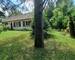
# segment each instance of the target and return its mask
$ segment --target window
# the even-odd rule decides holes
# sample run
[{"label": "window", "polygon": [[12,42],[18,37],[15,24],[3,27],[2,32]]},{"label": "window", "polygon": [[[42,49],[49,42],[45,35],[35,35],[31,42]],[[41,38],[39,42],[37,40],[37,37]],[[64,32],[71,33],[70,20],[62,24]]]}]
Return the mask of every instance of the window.
[{"label": "window", "polygon": [[21,22],[14,22],[14,27],[21,27]]},{"label": "window", "polygon": [[26,21],[26,25],[29,26],[30,25],[30,21]]},{"label": "window", "polygon": [[25,26],[25,21],[23,21],[23,26]]},{"label": "window", "polygon": [[5,25],[8,25],[8,22],[6,22]]},{"label": "window", "polygon": [[21,22],[18,22],[18,26],[21,27]]},{"label": "window", "polygon": [[25,27],[26,26],[30,26],[30,22],[32,21],[23,21],[23,26]]},{"label": "window", "polygon": [[16,27],[15,21],[14,23],[14,27]]}]

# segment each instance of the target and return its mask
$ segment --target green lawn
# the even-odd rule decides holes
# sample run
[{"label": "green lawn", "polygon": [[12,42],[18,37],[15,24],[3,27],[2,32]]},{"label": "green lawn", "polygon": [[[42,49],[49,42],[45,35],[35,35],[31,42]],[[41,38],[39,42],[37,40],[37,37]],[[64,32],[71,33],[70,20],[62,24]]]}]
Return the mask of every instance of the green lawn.
[{"label": "green lawn", "polygon": [[68,34],[63,35],[65,34],[63,32],[53,31],[51,32],[52,36],[51,38],[45,40],[45,48],[43,49],[35,49],[33,45],[34,40],[31,38],[30,33],[32,32],[28,31],[6,31],[8,32],[4,32],[0,33],[0,60],[75,60],[75,39],[71,38]]}]

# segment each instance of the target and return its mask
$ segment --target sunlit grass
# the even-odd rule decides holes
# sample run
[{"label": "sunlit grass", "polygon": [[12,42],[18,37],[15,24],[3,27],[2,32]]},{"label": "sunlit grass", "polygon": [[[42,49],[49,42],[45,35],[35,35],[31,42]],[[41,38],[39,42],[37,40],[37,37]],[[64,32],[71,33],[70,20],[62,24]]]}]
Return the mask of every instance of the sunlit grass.
[{"label": "sunlit grass", "polygon": [[68,34],[64,34],[63,32],[53,31],[52,33],[54,36],[55,41],[61,43],[59,44],[68,45],[71,49],[72,47],[75,51],[75,39],[70,37],[70,35]]},{"label": "sunlit grass", "polygon": [[34,45],[34,40],[32,39],[30,34],[32,33],[29,31],[6,31],[1,33],[0,36],[0,60],[75,60],[75,46],[74,42],[75,44],[75,39],[72,38],[68,35],[63,35],[63,32],[59,32],[54,30],[49,33],[51,33],[53,37],[46,40],[45,41],[45,48],[41,49],[35,49],[33,43]]}]

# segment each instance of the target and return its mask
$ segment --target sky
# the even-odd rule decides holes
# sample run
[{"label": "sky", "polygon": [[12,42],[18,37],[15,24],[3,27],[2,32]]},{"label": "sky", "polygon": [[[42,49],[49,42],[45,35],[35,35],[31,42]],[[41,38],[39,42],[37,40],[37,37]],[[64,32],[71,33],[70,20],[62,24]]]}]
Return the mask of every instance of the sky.
[{"label": "sky", "polygon": [[20,2],[20,0],[10,0],[16,4],[19,4]]},{"label": "sky", "polygon": [[[21,13],[25,14],[26,13],[31,12],[33,10],[34,6],[33,0],[26,0],[25,3],[23,3],[20,7],[19,9],[18,7],[18,10],[22,12]],[[18,4],[20,4],[20,0],[11,0],[13,3],[17,5]],[[10,14],[6,11],[5,10],[5,15],[8,16]],[[73,0],[73,1],[75,5],[75,0]],[[4,11],[1,9],[0,7],[0,11]],[[21,9],[20,8],[21,8],[25,8],[23,10]]]},{"label": "sky", "polygon": [[[24,14],[32,11],[34,4],[33,5],[33,0],[27,0],[20,6],[21,7],[17,9],[20,11],[22,11],[20,12]],[[12,2],[16,4],[20,4],[20,0],[11,0]],[[25,8],[23,10],[20,8]]]},{"label": "sky", "polygon": [[[27,0],[18,8],[16,8],[20,11],[21,11],[22,14],[24,14],[32,11],[34,7],[34,5],[33,0]],[[20,0],[11,0],[13,3],[17,5],[21,3]],[[6,10],[5,12],[5,15],[8,16],[9,16],[9,14]],[[0,6],[0,11],[3,11],[1,7]],[[21,9],[22,8],[24,9]]]},{"label": "sky", "polygon": [[74,2],[75,5],[75,0],[73,0]]},{"label": "sky", "polygon": [[31,12],[33,10],[34,6],[33,2],[30,0],[28,1],[27,1],[21,5],[25,7],[23,8],[27,8],[27,10],[25,9],[20,11],[23,13],[23,14],[29,12]]}]

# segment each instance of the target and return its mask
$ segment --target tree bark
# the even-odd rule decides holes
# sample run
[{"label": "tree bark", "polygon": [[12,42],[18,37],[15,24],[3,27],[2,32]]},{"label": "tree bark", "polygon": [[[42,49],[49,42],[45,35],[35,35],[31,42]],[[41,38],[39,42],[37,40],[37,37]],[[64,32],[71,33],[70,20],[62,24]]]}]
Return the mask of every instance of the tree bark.
[{"label": "tree bark", "polygon": [[73,17],[70,16],[70,21],[69,25],[70,31],[70,35],[75,38],[75,28],[73,20]]},{"label": "tree bark", "polygon": [[35,41],[35,45],[34,43],[35,48],[44,48],[43,33],[43,25],[42,14],[43,10],[42,9],[43,5],[42,4],[43,0],[35,0],[34,2],[35,6],[34,4],[35,7],[34,12],[34,29]]}]

